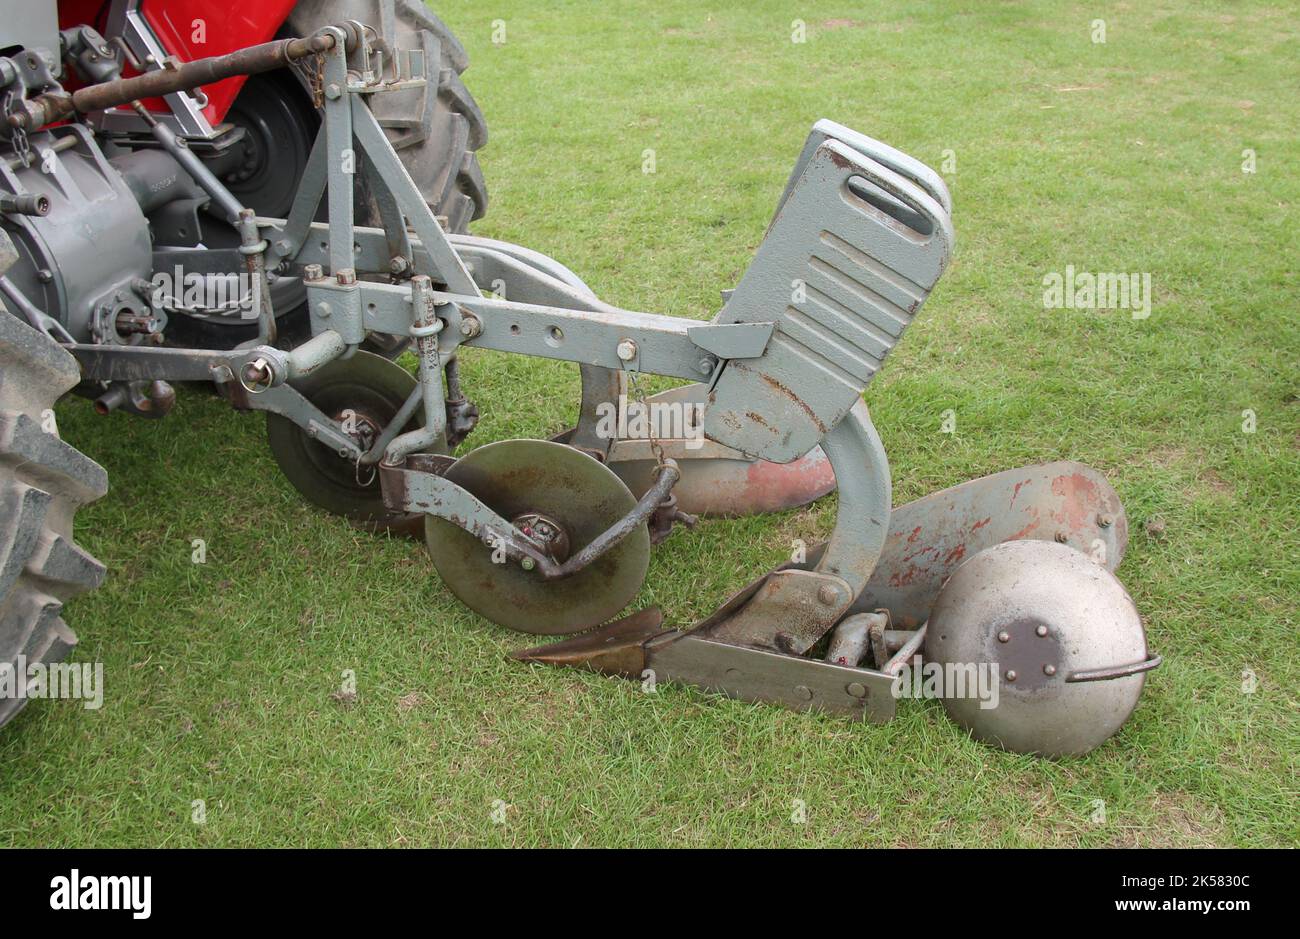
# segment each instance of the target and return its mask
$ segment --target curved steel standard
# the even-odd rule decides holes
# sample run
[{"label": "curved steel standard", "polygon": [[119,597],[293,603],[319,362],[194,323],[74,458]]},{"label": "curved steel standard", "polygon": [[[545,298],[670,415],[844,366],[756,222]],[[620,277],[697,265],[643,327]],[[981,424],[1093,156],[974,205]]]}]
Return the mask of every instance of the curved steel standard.
[{"label": "curved steel standard", "polygon": [[[815,124],[752,263],[710,322],[626,310],[604,303],[563,264],[515,244],[445,234],[398,158],[369,104],[375,97],[423,81],[414,66],[391,82],[372,60],[369,30],[333,27],[273,53],[309,48],[320,54],[324,121],[287,219],[243,219],[256,268],[303,278],[313,337],[289,353],[267,344],[221,353],[139,347],[73,346],[87,376],[99,379],[212,379],[238,406],[276,413],[365,473],[377,472],[388,511],[426,515],[430,533],[455,534],[455,556],[435,549],[439,570],[462,598],[483,590],[522,598],[523,615],[475,599],[476,607],[517,628],[552,633],[589,628],[621,609],[643,577],[647,522],[662,536],[686,508],[728,514],[800,504],[839,485],[839,508],[830,540],[751,584],[687,633],[665,630],[657,609],[644,610],[571,640],[516,653],[522,660],[583,665],[611,673],[683,681],[738,697],[883,719],[894,713],[897,681],[925,645],[942,665],[955,637],[977,637],[960,653],[1006,664],[985,641],[1002,610],[1031,608],[1050,634],[1070,643],[1102,630],[1096,658],[1072,660],[1034,679],[1043,692],[1023,697],[1002,666],[999,679],[1017,710],[1002,723],[949,702],[950,710],[980,737],[1036,753],[1074,753],[1100,742],[1126,719],[1143,679],[1132,671],[1152,667],[1136,615],[1083,625],[1078,612],[1098,603],[1124,609],[1124,590],[1109,574],[1123,553],[1127,530],[1119,500],[1099,474],[1073,463],[1027,467],[960,485],[891,511],[890,468],[861,396],[938,281],[952,252],[951,198],[936,173],[895,149],[828,120]],[[425,451],[438,440],[459,441],[474,425],[455,370],[461,345],[576,362],[584,379],[580,420],[556,443],[498,442],[461,460]],[[414,338],[420,382],[383,427],[362,438],[295,388],[333,361],[345,364],[371,332]],[[610,433],[599,413],[627,407],[628,375],[665,375],[689,383],[643,404],[687,408],[694,418],[674,432]],[[1058,703],[1117,689],[1126,692],[1074,739],[1061,738]],[[382,229],[353,225],[355,176],[362,176],[384,222]],[[993,604],[964,599],[990,568],[1002,578]],[[586,492],[613,511],[573,514]],[[537,601],[548,593],[572,596],[574,613]],[[614,568],[616,589],[601,596],[601,566]],[[1020,558],[1017,577],[1007,578],[1004,557]],[[1057,588],[1070,591],[1069,603],[1046,602]],[[321,199],[328,201],[329,222],[314,221]],[[1116,651],[1120,634],[1141,656]]]}]

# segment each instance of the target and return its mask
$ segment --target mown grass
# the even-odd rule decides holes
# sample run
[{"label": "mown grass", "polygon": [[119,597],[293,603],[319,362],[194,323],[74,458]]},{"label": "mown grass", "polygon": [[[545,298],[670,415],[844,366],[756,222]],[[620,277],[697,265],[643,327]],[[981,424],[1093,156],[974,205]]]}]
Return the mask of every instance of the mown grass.
[{"label": "mown grass", "polygon": [[[711,11],[681,0],[612,4],[456,1],[438,10],[471,52],[470,84],[490,120],[492,143],[482,154],[493,202],[477,233],[518,241],[563,259],[612,302],[706,319],[746,267],[810,125],[827,115],[940,167],[948,150],[959,249],[947,276],[866,397],[890,454],[897,502],[1023,462],[1074,457],[1106,471],[1126,502],[1134,534],[1120,573],[1145,617],[1151,645],[1166,658],[1119,737],[1085,758],[1051,762],[994,751],[969,740],[934,703],[905,702],[889,726],[858,725],[661,686],[658,693],[585,673],[522,667],[504,655],[525,642],[457,605],[416,543],[365,536],[301,503],[270,461],[260,417],[234,414],[212,397],[187,391],[165,423],[96,418],[81,399],[61,406],[62,432],[107,466],[114,490],[79,516],[79,534],[112,571],[104,588],[70,607],[83,661],[104,662],[108,699],[98,713],[67,702],[37,702],[0,735],[0,842],[18,845],[1295,845],[1297,841],[1297,509],[1300,504],[1296,262],[1300,42],[1291,8],[1257,3],[757,3]],[[708,521],[657,550],[643,597],[686,626],[785,555],[791,538],[824,535],[834,514],[832,499],[803,510],[749,520]],[[468,387],[486,414],[475,439],[550,435],[575,418],[578,386],[572,367],[481,353],[466,356]],[[1083,271],[1150,272],[1156,293],[1151,315],[1042,308],[1042,277],[1069,264]],[[356,672],[356,702],[334,699],[346,669]],[[191,564],[191,539],[207,540],[207,564]],[[793,19],[807,23],[807,43],[791,43]],[[956,412],[957,433],[939,433],[944,410]],[[1257,173],[1242,173],[1244,149],[1256,151]],[[1096,18],[1106,19],[1106,43],[1090,41]],[[644,150],[655,150],[656,173],[642,173]],[[493,20],[505,21],[506,42],[492,43]]]}]

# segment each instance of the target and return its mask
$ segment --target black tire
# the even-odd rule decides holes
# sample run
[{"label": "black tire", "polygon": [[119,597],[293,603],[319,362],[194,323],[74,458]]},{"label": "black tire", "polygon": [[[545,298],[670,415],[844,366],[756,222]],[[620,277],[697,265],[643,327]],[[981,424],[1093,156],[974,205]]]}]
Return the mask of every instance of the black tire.
[{"label": "black tire", "polygon": [[[470,221],[483,217],[489,196],[475,152],[487,143],[487,121],[460,77],[468,66],[468,57],[462,45],[442,21],[416,0],[396,0],[392,35],[384,35],[390,47],[405,50],[424,49],[428,87],[374,95],[373,109],[400,158],[436,215],[446,217],[448,231],[464,233]],[[351,19],[383,29],[380,0],[300,0],[285,24],[293,35],[306,36],[321,27]]]},{"label": "black tire", "polygon": [[[60,439],[48,419],[54,403],[81,379],[75,359],[46,336],[19,321],[0,306],[0,667],[12,670],[10,678],[26,682],[26,675],[17,671],[18,656],[24,656],[27,665],[63,661],[78,641],[61,614],[65,601],[99,585],[106,571],[103,565],[73,542],[73,514],[78,507],[107,493],[107,474],[101,466]],[[0,697],[0,727],[26,704],[26,697]]]}]

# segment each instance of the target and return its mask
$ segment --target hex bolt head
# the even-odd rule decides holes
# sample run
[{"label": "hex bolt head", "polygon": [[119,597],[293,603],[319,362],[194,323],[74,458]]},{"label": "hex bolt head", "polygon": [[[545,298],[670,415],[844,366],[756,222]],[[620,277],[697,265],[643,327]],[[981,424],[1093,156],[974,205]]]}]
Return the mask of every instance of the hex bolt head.
[{"label": "hex bolt head", "polygon": [[617,344],[616,351],[617,357],[622,361],[627,362],[631,361],[637,357],[637,346],[635,342],[629,339],[624,339]]},{"label": "hex bolt head", "polygon": [[342,91],[339,85],[331,82],[325,86],[324,91],[326,97],[332,100],[338,99],[342,95]]},{"label": "hex bolt head", "polygon": [[323,301],[318,303],[316,308],[318,317],[321,318],[329,318],[332,314],[332,309],[329,303]]},{"label": "hex bolt head", "polygon": [[853,697],[861,699],[866,697],[867,693],[867,689],[862,683],[856,682],[851,682],[846,687],[847,693]]},{"label": "hex bolt head", "polygon": [[303,271],[303,276],[305,280],[320,280],[323,276],[323,267],[319,264],[306,264]]},{"label": "hex bolt head", "polygon": [[482,326],[481,322],[477,317],[470,315],[464,315],[461,320],[459,330],[463,337],[470,338],[478,337],[482,330]]},{"label": "hex bolt head", "polygon": [[796,695],[801,699],[805,701],[810,701],[813,697],[813,692],[807,686],[801,685],[797,685],[794,690]]},{"label": "hex bolt head", "polygon": [[1045,637],[1048,633],[1048,626],[1040,624],[1035,630],[1036,635],[1040,637]]},{"label": "hex bolt head", "polygon": [[399,275],[405,273],[409,268],[408,260],[405,256],[399,255],[393,257],[390,261],[389,267],[391,272],[395,275]]},{"label": "hex bolt head", "polygon": [[832,584],[824,584],[818,588],[818,601],[824,605],[830,606],[836,604],[839,599],[839,592]]},{"label": "hex bolt head", "polygon": [[355,270],[351,268],[343,268],[336,272],[335,277],[338,284],[342,286],[350,286],[357,283],[357,279]]},{"label": "hex bolt head", "polygon": [[698,361],[697,366],[698,371],[705,376],[711,376],[716,365],[716,360],[709,356],[705,356]]},{"label": "hex bolt head", "polygon": [[1014,683],[1018,677],[1016,670],[1008,670],[1005,675],[1006,681],[1010,683]]},{"label": "hex bolt head", "polygon": [[1050,664],[1046,664],[1043,668],[1044,674],[1050,677],[1055,675],[1057,670],[1055,666]]},{"label": "hex bolt head", "polygon": [[1004,630],[998,633],[997,638],[999,642],[1004,643],[1008,642],[1010,640],[1010,636],[1008,632]]}]

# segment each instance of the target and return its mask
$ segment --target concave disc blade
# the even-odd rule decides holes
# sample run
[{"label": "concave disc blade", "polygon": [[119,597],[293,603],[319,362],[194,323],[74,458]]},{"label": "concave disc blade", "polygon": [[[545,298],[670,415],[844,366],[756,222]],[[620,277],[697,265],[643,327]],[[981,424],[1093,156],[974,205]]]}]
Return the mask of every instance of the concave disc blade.
[{"label": "concave disc blade", "polygon": [[[449,521],[430,516],[426,520],[426,539],[431,557],[448,588],[472,610],[502,626],[534,634],[565,634],[595,627],[617,615],[639,591],[648,570],[650,543],[648,529],[644,524],[592,564],[570,577],[546,582],[537,571],[524,571],[517,562],[493,563],[491,547]],[[631,510],[637,503],[628,488],[610,469],[584,453],[551,441],[523,439],[495,442],[472,451],[446,471],[446,478],[465,488],[508,521],[530,513],[541,513],[562,526],[573,551],[579,550]]]},{"label": "concave disc blade", "polygon": [[[281,471],[306,500],[334,514],[344,516],[361,527],[415,534],[419,527],[420,516],[390,511],[384,504],[377,476],[373,469],[361,468],[329,447],[312,438],[289,418],[267,413],[267,436],[270,450]],[[357,350],[351,357],[333,361],[291,384],[326,415],[339,421],[350,411],[355,426],[383,429],[417,385],[416,379],[402,367],[378,355]],[[419,408],[403,431],[416,429],[423,421],[423,408]],[[445,446],[432,449],[445,453]]]}]

